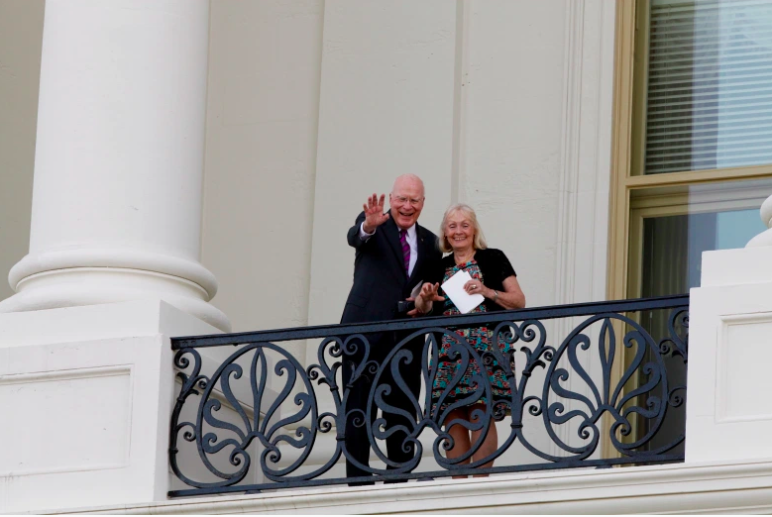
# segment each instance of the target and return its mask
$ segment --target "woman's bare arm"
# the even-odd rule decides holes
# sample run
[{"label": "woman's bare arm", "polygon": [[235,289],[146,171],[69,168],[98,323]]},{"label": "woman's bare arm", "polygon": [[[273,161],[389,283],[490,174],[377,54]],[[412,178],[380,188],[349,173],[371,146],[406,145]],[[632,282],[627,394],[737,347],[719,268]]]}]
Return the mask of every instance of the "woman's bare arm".
[{"label": "woman's bare arm", "polygon": [[499,293],[495,302],[506,309],[511,309],[524,308],[526,305],[526,301],[525,296],[520,286],[516,276],[512,275],[503,280],[504,291]]}]

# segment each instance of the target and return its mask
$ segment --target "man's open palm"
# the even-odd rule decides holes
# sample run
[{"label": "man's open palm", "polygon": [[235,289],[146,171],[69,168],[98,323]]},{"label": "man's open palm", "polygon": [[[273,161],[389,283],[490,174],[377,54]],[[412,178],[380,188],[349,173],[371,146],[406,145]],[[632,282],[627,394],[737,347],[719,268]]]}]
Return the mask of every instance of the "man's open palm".
[{"label": "man's open palm", "polygon": [[384,209],[385,195],[381,195],[379,199],[376,194],[373,194],[363,206],[365,215],[364,230],[367,233],[372,233],[378,227],[387,221],[390,217],[388,213],[384,213]]}]

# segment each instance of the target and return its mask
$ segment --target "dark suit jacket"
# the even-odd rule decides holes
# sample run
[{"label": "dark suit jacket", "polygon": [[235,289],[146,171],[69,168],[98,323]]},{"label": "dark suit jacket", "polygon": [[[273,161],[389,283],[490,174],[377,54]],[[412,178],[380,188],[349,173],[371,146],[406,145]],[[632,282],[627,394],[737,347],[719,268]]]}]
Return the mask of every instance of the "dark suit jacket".
[{"label": "dark suit jacket", "polygon": [[413,287],[419,282],[424,280],[437,265],[442,255],[438,249],[437,238],[434,234],[416,223],[418,257],[409,279],[404,267],[404,258],[396,223],[390,218],[376,230],[375,234],[365,242],[359,238],[360,225],[366,219],[363,211],[348,232],[348,243],[356,249],[353,286],[348,297],[340,323],[351,323],[397,319],[397,302],[404,300],[409,296]]}]

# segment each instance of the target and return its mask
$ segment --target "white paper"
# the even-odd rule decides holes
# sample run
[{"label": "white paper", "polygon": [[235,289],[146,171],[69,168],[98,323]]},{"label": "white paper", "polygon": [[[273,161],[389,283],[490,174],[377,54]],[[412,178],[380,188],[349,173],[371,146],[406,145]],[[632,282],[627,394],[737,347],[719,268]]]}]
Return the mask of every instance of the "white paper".
[{"label": "white paper", "polygon": [[466,283],[472,279],[471,275],[466,270],[461,270],[452,277],[441,286],[444,292],[451,300],[462,314],[470,312],[484,301],[484,296],[480,294],[468,294],[463,288]]}]

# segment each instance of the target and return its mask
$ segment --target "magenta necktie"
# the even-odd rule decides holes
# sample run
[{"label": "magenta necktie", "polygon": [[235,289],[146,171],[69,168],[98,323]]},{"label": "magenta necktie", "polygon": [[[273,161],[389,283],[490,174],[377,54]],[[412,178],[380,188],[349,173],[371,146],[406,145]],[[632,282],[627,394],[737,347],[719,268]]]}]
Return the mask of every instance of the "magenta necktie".
[{"label": "magenta necktie", "polygon": [[399,237],[403,252],[404,262],[405,271],[409,273],[410,255],[410,247],[407,241],[406,230],[399,230]]}]

